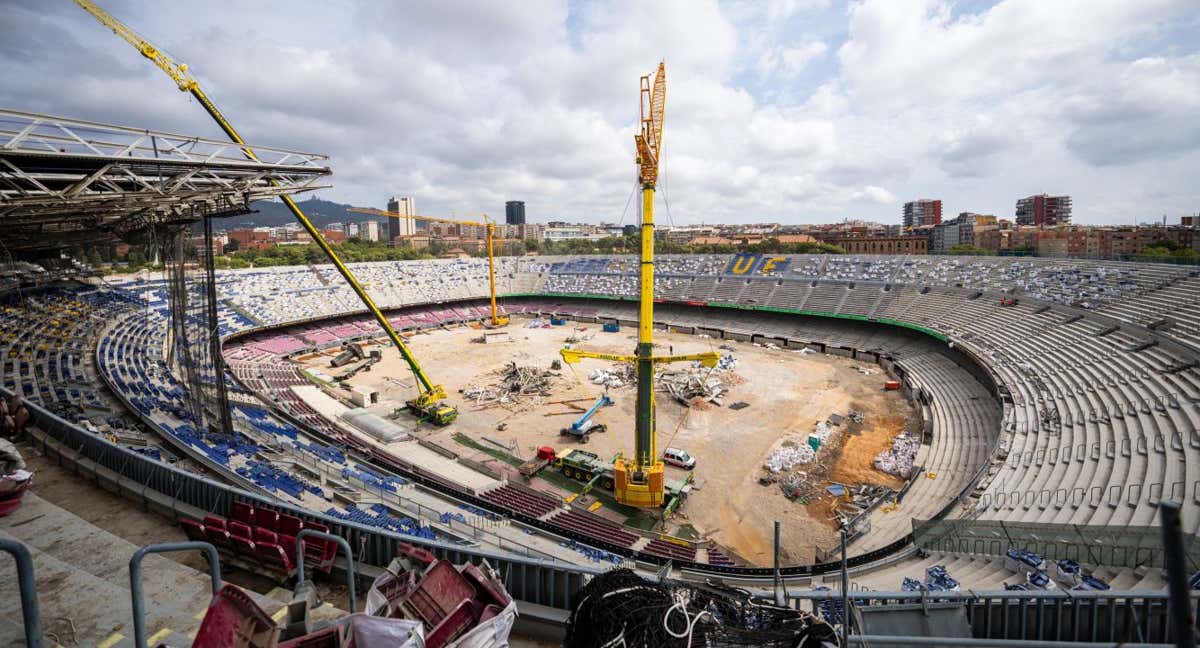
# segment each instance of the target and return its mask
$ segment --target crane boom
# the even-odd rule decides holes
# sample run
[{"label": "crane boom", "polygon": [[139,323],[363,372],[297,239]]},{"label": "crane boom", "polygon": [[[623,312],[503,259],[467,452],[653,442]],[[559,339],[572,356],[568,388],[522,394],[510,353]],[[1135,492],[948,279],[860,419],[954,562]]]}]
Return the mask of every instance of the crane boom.
[{"label": "crane boom", "polygon": [[[456,409],[440,402],[447,396],[444,388],[430,380],[408,347],[354,275],[291,197],[284,194],[282,201],[334,266],[383,329],[412,371],[418,384],[418,396],[407,403],[414,412],[441,425],[450,424],[458,414]],[[170,77],[182,91],[190,93],[231,140],[242,145],[246,143],[232,125],[203,91],[189,72],[186,64],[180,64],[90,0],[74,0],[78,5],[135,48]],[[260,161],[253,150],[244,145],[242,149],[248,160]]]},{"label": "crane boom", "polygon": [[[572,349],[560,349],[560,355],[566,364],[575,364],[586,358],[605,360],[616,362],[635,362],[642,358],[637,356],[584,351]],[[649,360],[655,363],[665,363],[687,361],[698,361],[702,366],[710,368],[717,366],[720,360],[721,354],[714,352],[704,352],[700,353],[669,356],[650,356]]]},{"label": "crane boom", "polygon": [[490,311],[490,323],[494,326],[503,326],[508,324],[509,320],[507,316],[499,314],[496,295],[494,251],[493,246],[495,230],[495,225],[485,214],[482,222],[406,214],[369,208],[358,208],[352,207],[347,211],[385,217],[474,226],[480,226],[485,227],[489,277]]}]

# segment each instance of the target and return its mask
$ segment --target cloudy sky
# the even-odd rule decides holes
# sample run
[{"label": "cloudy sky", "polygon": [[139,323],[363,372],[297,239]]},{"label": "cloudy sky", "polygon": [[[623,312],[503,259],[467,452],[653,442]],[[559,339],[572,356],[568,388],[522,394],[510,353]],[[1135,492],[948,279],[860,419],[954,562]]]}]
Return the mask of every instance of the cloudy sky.
[{"label": "cloudy sky", "polygon": [[[336,0],[272,2],[100,0],[108,10],[184,63],[249,141],[330,154],[334,185],[321,198],[382,207],[390,194],[413,195],[422,214],[502,213],[504,200],[524,199],[531,220],[619,221],[634,185],[633,145],[638,77],[666,59],[668,82],[663,159],[659,214],[668,222],[824,222],[853,218],[897,222],[905,199],[941,197],[947,215],[966,210],[1011,217],[1016,198],[1039,192],[1072,194],[1077,221],[1110,224],[1200,212],[1200,4],[1195,0],[860,0],[565,2],[546,0],[401,2]],[[214,137],[221,135],[199,106],[147,61],[68,0],[0,0],[0,106]]]}]

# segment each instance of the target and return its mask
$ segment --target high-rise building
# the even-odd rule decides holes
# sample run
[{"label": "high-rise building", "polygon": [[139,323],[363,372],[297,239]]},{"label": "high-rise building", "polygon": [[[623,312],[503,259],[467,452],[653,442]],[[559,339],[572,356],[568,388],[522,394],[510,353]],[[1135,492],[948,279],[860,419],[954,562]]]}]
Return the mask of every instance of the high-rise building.
[{"label": "high-rise building", "polygon": [[1039,194],[1020,199],[1016,202],[1016,221],[1018,225],[1032,225],[1042,227],[1051,227],[1070,224],[1072,215],[1072,201],[1070,196],[1049,196],[1045,194]]},{"label": "high-rise building", "polygon": [[522,225],[526,223],[525,214],[525,206],[523,201],[507,201],[505,206],[506,212],[506,224],[515,225]]},{"label": "high-rise building", "polygon": [[[415,221],[411,219],[388,217],[386,228],[388,245],[392,245],[397,236],[410,236],[416,233]],[[414,200],[410,197],[403,196],[399,197],[392,197],[387,204],[387,211],[410,216],[416,214]]]},{"label": "high-rise building", "polygon": [[345,224],[345,231],[347,238],[354,237],[359,237],[360,233],[359,228],[359,224],[354,222],[350,222]]},{"label": "high-rise building", "polygon": [[903,224],[905,228],[911,228],[934,225],[942,223],[942,200],[920,199],[905,203],[903,210]]},{"label": "high-rise building", "polygon": [[359,228],[361,238],[368,241],[380,241],[380,231],[379,222],[374,220],[360,222]]}]

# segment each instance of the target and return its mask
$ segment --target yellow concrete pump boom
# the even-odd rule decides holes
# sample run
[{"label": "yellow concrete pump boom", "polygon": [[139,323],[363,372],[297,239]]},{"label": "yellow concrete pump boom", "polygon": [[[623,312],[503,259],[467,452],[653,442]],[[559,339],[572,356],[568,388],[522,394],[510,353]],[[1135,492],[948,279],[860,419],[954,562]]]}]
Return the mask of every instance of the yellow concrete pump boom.
[{"label": "yellow concrete pump boom", "polygon": [[483,222],[452,219],[419,215],[412,215],[369,208],[349,208],[347,211],[386,217],[474,226],[485,227],[489,277],[490,307],[490,324],[495,327],[506,326],[509,322],[509,318],[499,313],[497,303],[495,277],[494,246],[495,225],[485,214]]},{"label": "yellow concrete pump boom", "polygon": [[[396,347],[412,371],[418,385],[418,395],[407,403],[413,412],[440,425],[447,425],[457,417],[457,409],[442,403],[446,396],[444,388],[433,383],[423,370],[410,350],[353,274],[291,197],[284,194],[283,202],[350,286]],[[169,76],[183,92],[187,92],[197,100],[231,140],[239,144],[246,144],[232,125],[216,107],[188,71],[187,65],[178,63],[127,26],[89,0],[74,0],[78,5],[132,46]],[[247,146],[242,149],[248,159],[258,161],[257,155]]]}]

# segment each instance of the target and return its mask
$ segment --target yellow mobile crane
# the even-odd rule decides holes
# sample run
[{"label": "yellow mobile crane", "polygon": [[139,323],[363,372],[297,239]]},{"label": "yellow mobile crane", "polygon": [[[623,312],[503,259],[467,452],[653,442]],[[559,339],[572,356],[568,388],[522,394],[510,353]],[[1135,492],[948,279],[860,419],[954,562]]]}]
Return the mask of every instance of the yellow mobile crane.
[{"label": "yellow mobile crane", "polygon": [[[353,274],[291,197],[284,195],[281,199],[350,286],[397,348],[412,371],[417,383],[418,395],[406,404],[418,416],[440,425],[447,425],[457,417],[457,409],[444,403],[446,392],[442,386],[433,383],[423,370],[410,350]],[[190,74],[187,65],[178,63],[127,26],[89,0],[74,0],[78,5],[132,46],[169,76],[182,92],[187,92],[199,102],[218,125],[233,142],[244,145],[244,141],[231,124],[217,108]],[[259,161],[252,149],[244,146],[242,150],[248,159]]]},{"label": "yellow mobile crane", "polygon": [[509,318],[505,315],[499,313],[496,298],[494,248],[495,225],[485,214],[483,222],[450,219],[426,216],[401,214],[400,213],[368,208],[349,208],[347,211],[386,217],[473,226],[484,227],[486,232],[486,243],[488,263],[490,300],[490,324],[494,327],[506,326],[509,322]]},{"label": "yellow mobile crane", "polygon": [[614,463],[614,495],[619,503],[641,507],[678,506],[679,501],[665,502],[664,466],[657,448],[653,376],[655,364],[681,361],[696,360],[709,367],[716,366],[720,356],[714,352],[674,356],[653,356],[654,252],[653,202],[661,148],[665,95],[665,64],[660,62],[652,83],[649,75],[640,77],[640,132],[635,135],[639,181],[642,189],[638,340],[635,355],[628,356],[563,349],[560,353],[565,363],[577,363],[583,357],[635,363],[637,380],[635,449],[632,458],[618,458]]}]

